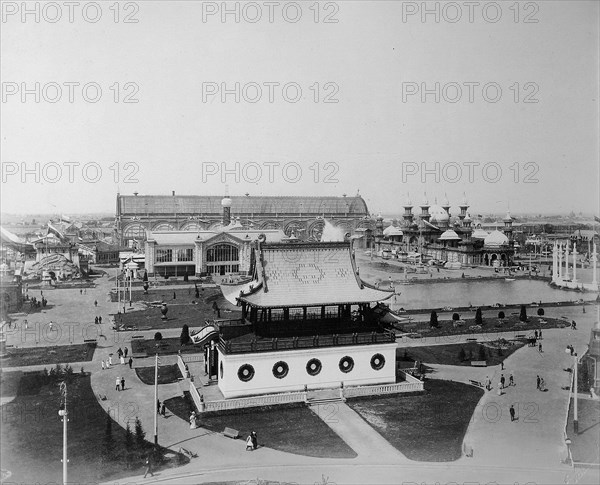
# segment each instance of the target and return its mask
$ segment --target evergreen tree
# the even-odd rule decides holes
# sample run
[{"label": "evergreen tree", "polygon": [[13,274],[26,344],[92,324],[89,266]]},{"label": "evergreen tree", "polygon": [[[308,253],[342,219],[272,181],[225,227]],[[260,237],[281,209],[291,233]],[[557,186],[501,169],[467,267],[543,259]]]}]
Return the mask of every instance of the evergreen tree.
[{"label": "evergreen tree", "polygon": [[127,422],[125,433],[124,443],[125,445],[126,467],[128,468],[131,466],[133,454],[133,449],[134,439],[133,434],[129,425]]},{"label": "evergreen tree", "polygon": [[114,440],[112,432],[112,419],[108,413],[106,416],[106,421],[105,432],[103,442],[102,453],[102,457],[103,461],[111,461],[114,457]]},{"label": "evergreen tree", "polygon": [[527,320],[527,316],[526,307],[525,305],[521,305],[520,312],[519,320],[523,322],[526,322]]},{"label": "evergreen tree", "polygon": [[545,312],[543,308],[538,308],[537,313],[538,316],[543,316]]},{"label": "evergreen tree", "polygon": [[438,318],[437,314],[435,310],[432,310],[430,317],[430,326],[434,328],[438,328],[439,326]]},{"label": "evergreen tree", "polygon": [[462,362],[466,360],[466,353],[463,347],[462,346],[458,354],[458,358],[459,362]]},{"label": "evergreen tree", "polygon": [[483,321],[481,308],[477,308],[475,316],[475,324],[480,326],[483,325]]},{"label": "evergreen tree", "polygon": [[145,449],[146,444],[145,437],[146,433],[143,429],[142,424],[137,416],[134,425],[134,430],[136,446],[141,450]]},{"label": "evergreen tree", "polygon": [[189,328],[187,324],[184,324],[182,328],[181,334],[180,337],[180,342],[181,346],[189,344],[190,342]]},{"label": "evergreen tree", "polygon": [[505,313],[503,311],[499,311],[498,315],[498,319],[503,320],[505,317]]},{"label": "evergreen tree", "polygon": [[453,321],[457,321],[460,320],[460,315],[457,313],[453,313],[452,319]]}]

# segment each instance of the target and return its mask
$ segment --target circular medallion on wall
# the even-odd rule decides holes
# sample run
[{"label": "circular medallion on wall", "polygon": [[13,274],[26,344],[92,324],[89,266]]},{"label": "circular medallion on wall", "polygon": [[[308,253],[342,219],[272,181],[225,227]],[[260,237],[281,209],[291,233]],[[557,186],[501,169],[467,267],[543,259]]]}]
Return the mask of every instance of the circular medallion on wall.
[{"label": "circular medallion on wall", "polygon": [[342,372],[347,373],[348,373],[353,370],[354,365],[354,361],[350,356],[346,356],[341,359],[340,360],[339,364],[339,368]]},{"label": "circular medallion on wall", "polygon": [[322,364],[320,360],[315,358],[309,360],[306,366],[306,370],[309,375],[314,376],[318,375],[321,372],[322,368]]},{"label": "circular medallion on wall", "polygon": [[384,367],[385,363],[385,359],[383,355],[378,353],[374,355],[373,355],[370,362],[371,366],[374,370],[380,370]]},{"label": "circular medallion on wall", "polygon": [[223,379],[223,363],[221,362],[219,366],[220,374],[220,378]]},{"label": "circular medallion on wall", "polygon": [[274,376],[279,379],[286,377],[289,371],[289,367],[287,363],[283,361],[278,361],[273,367],[272,371]]},{"label": "circular medallion on wall", "polygon": [[254,367],[249,364],[243,364],[238,370],[238,377],[241,381],[246,382],[250,381],[254,376],[255,372]]}]

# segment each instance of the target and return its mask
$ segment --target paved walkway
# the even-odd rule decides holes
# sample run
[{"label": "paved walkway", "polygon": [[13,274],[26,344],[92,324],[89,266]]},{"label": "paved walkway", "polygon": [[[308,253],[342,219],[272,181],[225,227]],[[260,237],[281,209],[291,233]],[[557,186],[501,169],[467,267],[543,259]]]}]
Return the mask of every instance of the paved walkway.
[{"label": "paved walkway", "polygon": [[[454,481],[458,483],[473,482],[523,483],[529,481],[540,483],[598,483],[598,471],[574,470],[560,463],[566,452],[562,434],[569,392],[561,390],[570,377],[561,369],[572,366],[572,359],[563,351],[567,344],[572,344],[580,354],[585,350],[591,326],[596,314],[589,305],[584,315],[579,307],[548,309],[547,315],[566,315],[578,321],[579,330],[561,329],[544,331],[544,353],[525,347],[511,355],[505,362],[507,373],[514,369],[517,386],[506,390],[502,397],[490,391],[481,400],[464,440],[474,448],[474,456],[449,463],[416,463],[403,457],[346,405],[339,406],[338,421],[330,426],[359,453],[355,459],[329,459],[306,457],[260,447],[256,452],[246,452],[243,440],[232,440],[201,428],[191,430],[188,423],[173,416],[158,419],[159,443],[175,450],[182,446],[198,453],[199,457],[183,467],[159,471],[155,478],[131,477],[134,482],[179,483],[193,481],[250,480],[258,478],[303,483],[321,483],[327,476],[330,483],[383,483]],[[102,372],[100,362],[119,347],[130,346],[131,333],[111,333],[107,315],[114,312],[115,303],[110,303],[108,294],[111,284],[106,277],[97,281],[98,286],[81,296],[78,290],[56,290],[43,293],[55,308],[26,317],[30,322],[82,322],[107,338],[100,338],[93,360],[81,365],[92,371],[92,386],[95,393],[105,398],[98,401],[123,426],[137,416],[141,419],[148,438],[153,439],[155,404],[153,386],[144,385],[127,365],[116,365]],[[480,368],[434,366],[435,377],[466,381],[476,376],[480,381],[488,374],[497,383],[499,368]],[[182,394],[178,384],[159,385],[159,400]],[[79,343],[90,336],[77,331],[72,338],[62,333],[59,344]],[[535,389],[535,377],[539,372],[545,378],[549,392],[541,393]],[[507,414],[509,403],[518,403],[519,421],[511,423]],[[126,378],[126,391],[115,391],[116,376]],[[178,336],[179,328],[162,331],[164,336]],[[93,317],[100,313],[105,323],[94,326]],[[412,341],[398,345],[431,345],[431,342]],[[31,335],[20,343],[25,346],[33,345]],[[19,339],[23,336],[15,333],[8,338]]]}]

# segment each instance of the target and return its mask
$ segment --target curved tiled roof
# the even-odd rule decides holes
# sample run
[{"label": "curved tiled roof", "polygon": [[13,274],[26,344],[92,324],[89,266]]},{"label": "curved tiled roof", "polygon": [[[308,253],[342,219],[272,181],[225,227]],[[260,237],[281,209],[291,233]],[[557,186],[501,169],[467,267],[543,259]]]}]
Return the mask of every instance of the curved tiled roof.
[{"label": "curved tiled roof", "polygon": [[395,292],[378,290],[365,286],[357,276],[350,252],[350,243],[284,244],[260,245],[260,252],[256,258],[256,279],[253,284],[255,289],[252,293],[244,295],[240,299],[253,306],[274,308],[308,306],[367,303],[385,300],[391,297]]},{"label": "curved tiled roof", "polygon": [[[262,196],[231,196],[231,215],[272,214],[331,214],[363,216],[370,215],[365,202],[360,196],[356,197]],[[151,214],[187,214],[218,215],[222,213],[222,196],[195,196],[141,195],[135,196],[119,195],[117,202],[120,215],[134,214],[138,215]]]}]

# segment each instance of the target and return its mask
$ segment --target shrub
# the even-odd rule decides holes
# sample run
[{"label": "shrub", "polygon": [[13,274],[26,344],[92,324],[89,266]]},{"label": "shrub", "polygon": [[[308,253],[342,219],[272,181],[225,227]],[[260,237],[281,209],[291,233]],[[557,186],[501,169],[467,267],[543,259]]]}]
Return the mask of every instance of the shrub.
[{"label": "shrub", "polygon": [[434,328],[438,328],[439,326],[438,318],[437,314],[435,310],[434,309],[431,313],[430,318],[430,326]]},{"label": "shrub", "polygon": [[498,347],[497,351],[497,355],[499,356],[503,356],[503,351],[501,347]]},{"label": "shrub", "polygon": [[498,319],[499,319],[503,320],[505,317],[505,313],[503,311],[499,311],[498,314]]},{"label": "shrub", "polygon": [[191,339],[189,333],[189,328],[187,324],[184,324],[182,328],[181,334],[180,337],[180,343],[181,345],[185,345],[189,344]]},{"label": "shrub", "polygon": [[525,305],[521,305],[520,312],[519,320],[523,322],[526,322],[527,320],[527,316],[526,307]]},{"label": "shrub", "polygon": [[159,341],[163,339],[161,332],[156,332],[154,335],[154,339],[155,341]]},{"label": "shrub", "polygon": [[452,318],[453,321],[457,321],[460,320],[460,315],[457,313],[453,313]]},{"label": "shrub", "polygon": [[481,308],[477,308],[475,318],[475,324],[478,325],[483,325],[483,321]]},{"label": "shrub", "polygon": [[485,347],[481,345],[480,347],[479,345],[478,360],[482,361],[486,360],[486,352]]},{"label": "shrub", "polygon": [[537,313],[538,316],[543,316],[544,314],[545,313],[543,308],[538,308]]}]

